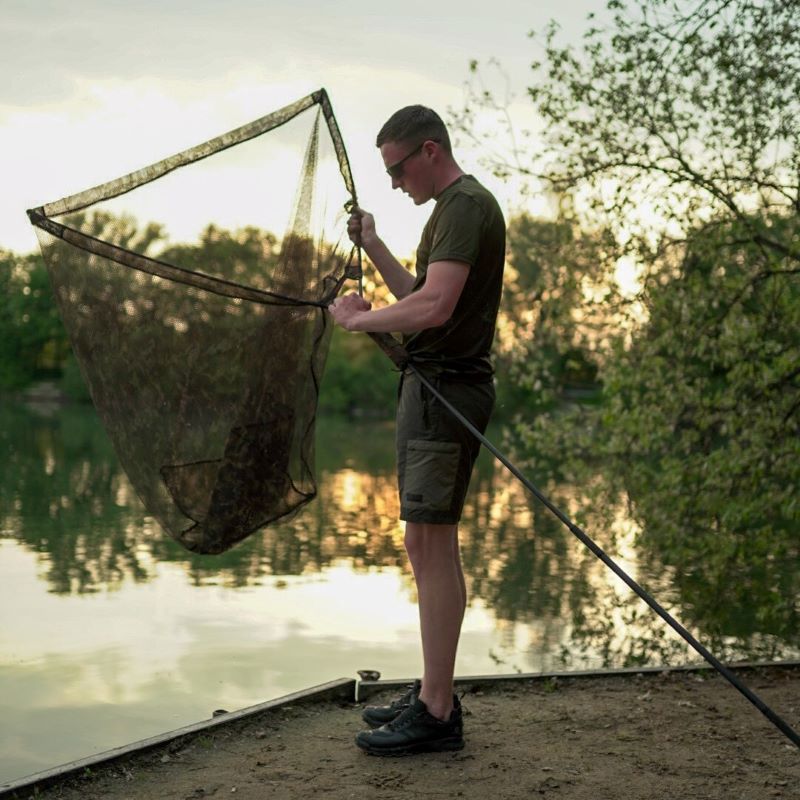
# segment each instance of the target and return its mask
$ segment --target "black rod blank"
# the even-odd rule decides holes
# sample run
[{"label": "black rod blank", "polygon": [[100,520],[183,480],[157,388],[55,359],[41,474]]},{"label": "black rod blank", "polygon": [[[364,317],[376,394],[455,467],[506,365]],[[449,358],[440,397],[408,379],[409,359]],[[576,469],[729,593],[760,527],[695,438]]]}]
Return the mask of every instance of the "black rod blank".
[{"label": "black rod blank", "polygon": [[800,749],[800,735],[756,694],[744,684],[641,586],[622,569],[608,554],[539,491],[506,456],[502,453],[462,414],[453,406],[423,374],[410,363],[406,363],[404,367],[414,373],[424,385],[505,467],[593,553],[623,581],[731,684],[742,694],[789,739]]}]

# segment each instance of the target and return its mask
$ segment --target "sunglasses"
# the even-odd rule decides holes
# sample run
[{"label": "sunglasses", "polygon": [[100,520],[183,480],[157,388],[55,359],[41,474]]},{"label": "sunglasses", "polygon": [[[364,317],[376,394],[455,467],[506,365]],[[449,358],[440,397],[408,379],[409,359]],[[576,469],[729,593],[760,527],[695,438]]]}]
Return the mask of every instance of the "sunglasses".
[{"label": "sunglasses", "polygon": [[400,160],[386,168],[387,175],[396,180],[403,176],[404,169],[403,165],[406,161],[420,152],[426,142],[430,141],[438,143],[442,140],[436,138],[429,138],[431,139],[426,139]]}]

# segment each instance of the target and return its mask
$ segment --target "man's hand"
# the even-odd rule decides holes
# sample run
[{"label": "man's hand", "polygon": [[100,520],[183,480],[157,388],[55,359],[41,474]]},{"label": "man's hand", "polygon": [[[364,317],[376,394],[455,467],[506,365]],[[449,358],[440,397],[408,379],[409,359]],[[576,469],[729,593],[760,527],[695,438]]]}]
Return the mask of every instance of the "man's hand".
[{"label": "man's hand", "polygon": [[351,240],[354,244],[368,248],[377,238],[374,219],[373,215],[357,207],[351,215],[348,221],[348,234]]},{"label": "man's hand", "polygon": [[348,221],[348,234],[353,243],[364,248],[367,255],[380,273],[390,291],[398,300],[411,293],[415,279],[397,260],[391,253],[376,232],[374,216],[360,208],[356,207],[353,211]]},{"label": "man's hand", "polygon": [[328,306],[328,310],[331,314],[337,323],[347,330],[351,331],[356,330],[355,326],[355,320],[362,314],[371,309],[371,304],[363,298],[354,293],[352,293],[338,298]]}]

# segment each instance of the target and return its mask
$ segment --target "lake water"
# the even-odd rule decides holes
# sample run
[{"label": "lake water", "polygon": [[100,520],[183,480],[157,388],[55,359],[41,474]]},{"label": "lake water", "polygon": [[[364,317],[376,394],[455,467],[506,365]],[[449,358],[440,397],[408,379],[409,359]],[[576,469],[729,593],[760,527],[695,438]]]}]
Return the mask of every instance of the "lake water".
[{"label": "lake water", "polygon": [[[319,419],[317,443],[318,498],[290,523],[260,532],[221,557],[189,554],[162,532],[139,504],[91,407],[36,408],[5,402],[0,411],[0,781],[10,779],[209,717],[214,709],[233,710],[367,668],[380,670],[384,678],[417,676],[421,672],[414,584],[403,550],[395,486],[392,423]],[[460,539],[470,598],[455,668],[458,675],[698,661],[697,657],[484,451],[479,461],[464,513]],[[588,508],[582,490],[543,478],[542,489],[568,513],[577,513],[591,535],[699,637],[726,658],[776,658],[798,656],[796,632],[760,630],[757,608],[751,609],[753,624],[729,626],[697,612],[697,593],[687,599],[652,549],[640,550],[626,499],[611,494],[600,508]]]}]

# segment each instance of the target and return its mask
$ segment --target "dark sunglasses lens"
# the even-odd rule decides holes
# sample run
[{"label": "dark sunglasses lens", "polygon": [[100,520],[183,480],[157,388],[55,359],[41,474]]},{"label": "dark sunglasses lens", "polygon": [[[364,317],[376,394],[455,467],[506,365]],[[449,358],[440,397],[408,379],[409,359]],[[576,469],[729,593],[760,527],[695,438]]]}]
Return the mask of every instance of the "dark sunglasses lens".
[{"label": "dark sunglasses lens", "polygon": [[387,168],[386,171],[391,178],[398,179],[403,175],[404,169],[404,162],[421,151],[424,144],[424,142],[418,145],[415,149],[410,152],[397,163]]}]

